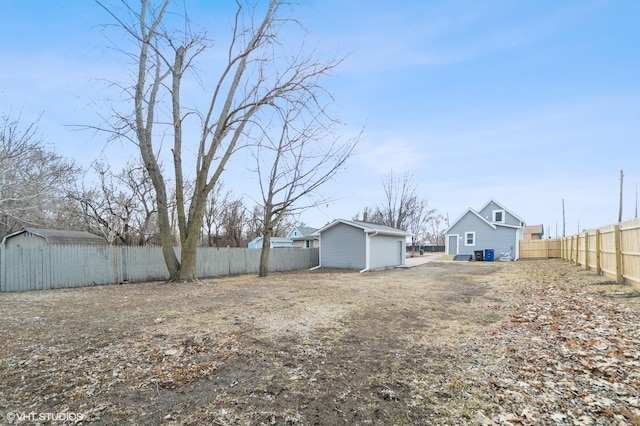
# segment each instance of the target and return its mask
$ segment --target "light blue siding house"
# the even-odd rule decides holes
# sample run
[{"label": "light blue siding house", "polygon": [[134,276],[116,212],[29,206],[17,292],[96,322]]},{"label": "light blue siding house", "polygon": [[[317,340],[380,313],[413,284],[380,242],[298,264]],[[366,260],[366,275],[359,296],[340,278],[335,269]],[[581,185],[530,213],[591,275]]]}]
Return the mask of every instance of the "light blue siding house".
[{"label": "light blue siding house", "polygon": [[484,250],[494,250],[495,259],[501,258],[505,260],[517,260],[519,256],[519,248],[523,233],[523,229],[526,224],[522,219],[510,210],[491,198],[481,209],[477,210],[470,208],[462,214],[459,218],[452,222],[446,232],[446,253],[455,255],[459,254],[475,256],[475,251],[482,251],[484,256]]},{"label": "light blue siding house", "polygon": [[320,267],[333,268],[356,269],[362,272],[370,270],[397,266],[405,264],[406,248],[406,237],[410,234],[405,231],[370,222],[337,219],[317,231],[320,242]]},{"label": "light blue siding house", "polygon": [[[271,237],[271,248],[287,247],[290,248],[294,246],[292,240],[288,238],[278,237]],[[262,249],[264,237],[260,236],[260,237],[255,238],[248,243],[248,249]]]},{"label": "light blue siding house", "polygon": [[317,248],[319,245],[319,237],[315,233],[318,229],[304,226],[294,226],[290,231],[287,237],[293,241],[293,246],[297,248]]}]

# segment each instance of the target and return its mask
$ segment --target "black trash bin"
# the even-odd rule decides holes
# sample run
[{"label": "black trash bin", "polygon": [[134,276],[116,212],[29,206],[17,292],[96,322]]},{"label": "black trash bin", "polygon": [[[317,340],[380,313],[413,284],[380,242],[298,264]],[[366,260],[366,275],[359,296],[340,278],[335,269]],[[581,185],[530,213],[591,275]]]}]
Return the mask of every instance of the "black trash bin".
[{"label": "black trash bin", "polygon": [[494,261],[495,254],[495,250],[493,249],[485,249],[485,261]]},{"label": "black trash bin", "polygon": [[474,257],[475,261],[484,261],[483,251],[481,250],[476,250],[478,251],[474,251]]}]

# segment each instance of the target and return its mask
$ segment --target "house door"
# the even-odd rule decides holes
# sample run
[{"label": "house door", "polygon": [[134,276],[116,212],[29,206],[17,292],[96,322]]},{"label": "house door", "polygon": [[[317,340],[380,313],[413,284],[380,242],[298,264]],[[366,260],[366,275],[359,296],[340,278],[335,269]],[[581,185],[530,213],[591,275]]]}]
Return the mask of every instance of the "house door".
[{"label": "house door", "polygon": [[398,241],[398,264],[400,265],[404,265],[405,263],[403,248],[405,243],[402,241]]},{"label": "house door", "polygon": [[452,255],[458,254],[458,236],[457,234],[455,235],[449,235],[448,238],[448,249],[447,254],[454,254]]}]

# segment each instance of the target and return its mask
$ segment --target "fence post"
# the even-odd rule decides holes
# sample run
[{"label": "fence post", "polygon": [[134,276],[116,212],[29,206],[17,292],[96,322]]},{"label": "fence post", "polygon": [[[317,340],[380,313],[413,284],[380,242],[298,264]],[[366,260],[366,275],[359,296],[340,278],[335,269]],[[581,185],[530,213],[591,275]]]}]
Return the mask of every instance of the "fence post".
[{"label": "fence post", "polygon": [[622,264],[621,241],[621,233],[619,225],[614,225],[615,245],[616,269],[616,284],[623,284]]},{"label": "fence post", "polygon": [[596,274],[600,275],[602,274],[601,259],[601,234],[599,229],[596,229],[595,242],[596,267]]},{"label": "fence post", "polygon": [[589,259],[589,240],[590,238],[588,230],[586,233],[585,231],[585,270],[590,270]]},{"label": "fence post", "polygon": [[577,242],[575,245],[575,250],[574,248],[574,244],[575,236],[571,236],[571,262],[575,264],[577,264],[577,260],[576,262],[577,257],[574,258],[577,247]]},{"label": "fence post", "polygon": [[573,262],[573,236],[569,237],[568,237],[570,241],[568,241],[569,246],[568,247],[568,260],[571,262]]}]

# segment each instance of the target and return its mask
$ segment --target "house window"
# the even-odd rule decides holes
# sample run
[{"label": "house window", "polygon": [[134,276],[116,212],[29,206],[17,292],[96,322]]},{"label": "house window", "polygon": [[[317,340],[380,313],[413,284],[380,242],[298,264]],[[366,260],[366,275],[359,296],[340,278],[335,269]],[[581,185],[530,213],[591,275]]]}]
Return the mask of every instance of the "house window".
[{"label": "house window", "polygon": [[465,246],[475,246],[475,232],[465,232]]},{"label": "house window", "polygon": [[505,221],[505,211],[503,210],[494,210],[493,213],[493,222],[500,223],[504,223]]},{"label": "house window", "polygon": [[311,240],[307,240],[305,241],[306,243],[306,248],[311,248]]}]

